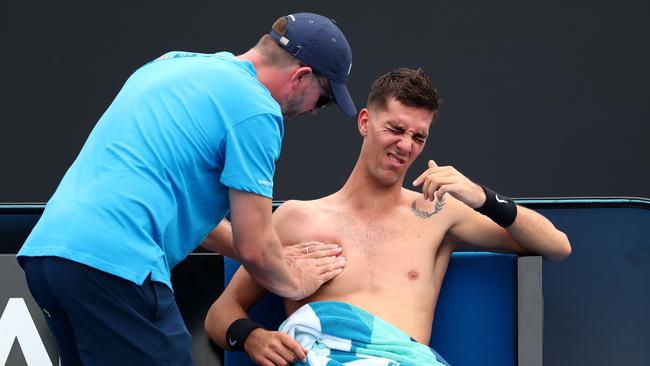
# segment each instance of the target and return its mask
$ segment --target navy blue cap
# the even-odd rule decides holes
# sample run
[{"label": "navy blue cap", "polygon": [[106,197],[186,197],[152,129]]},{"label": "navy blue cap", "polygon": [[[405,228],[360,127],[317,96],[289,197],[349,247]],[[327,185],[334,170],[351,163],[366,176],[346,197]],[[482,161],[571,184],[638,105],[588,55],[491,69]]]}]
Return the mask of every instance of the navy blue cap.
[{"label": "navy blue cap", "polygon": [[270,35],[278,44],[295,57],[312,68],[317,73],[327,77],[330,82],[334,101],[345,114],[352,116],[356,115],[356,108],[346,86],[346,81],[351,70],[352,62],[352,53],[348,41],[333,20],[314,13],[297,13],[286,16],[288,23],[286,32],[283,36],[272,30]]}]

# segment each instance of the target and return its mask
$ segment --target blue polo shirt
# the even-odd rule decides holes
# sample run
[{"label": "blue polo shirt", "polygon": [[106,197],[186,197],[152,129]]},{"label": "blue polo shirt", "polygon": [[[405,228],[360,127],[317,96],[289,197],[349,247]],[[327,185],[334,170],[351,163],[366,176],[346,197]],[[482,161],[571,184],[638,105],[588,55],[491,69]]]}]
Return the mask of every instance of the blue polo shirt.
[{"label": "blue polo shirt", "polygon": [[163,282],[171,288],[170,270],[200,244],[207,235],[229,211],[228,188],[250,192],[271,198],[275,163],[279,156],[284,129],[280,107],[268,91],[256,78],[256,71],[250,62],[239,60],[229,53],[206,54],[170,52],[136,71],[127,81],[115,99],[96,125],[75,161],[65,175],[38,222],[18,254],[19,260],[23,256],[55,256],[70,259],[140,284],[151,274],[152,280]]}]

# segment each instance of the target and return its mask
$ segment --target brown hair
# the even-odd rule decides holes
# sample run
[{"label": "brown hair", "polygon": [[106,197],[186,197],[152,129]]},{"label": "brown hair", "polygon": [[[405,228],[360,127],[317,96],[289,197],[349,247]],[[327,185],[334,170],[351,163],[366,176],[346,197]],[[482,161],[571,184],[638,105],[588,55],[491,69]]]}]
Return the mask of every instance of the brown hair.
[{"label": "brown hair", "polygon": [[380,77],[373,82],[367,104],[370,107],[376,107],[382,109],[386,109],[389,98],[394,98],[402,104],[406,106],[426,109],[434,113],[434,119],[437,117],[439,108],[440,100],[437,91],[433,86],[431,81],[422,69],[398,68]]},{"label": "brown hair", "polygon": [[[291,55],[276,43],[270,35],[266,34],[262,36],[254,47],[265,57],[267,62],[279,67],[287,67],[297,65],[300,61]],[[287,17],[281,17],[276,20],[272,26],[272,29],[282,36],[286,33],[288,22]]]}]

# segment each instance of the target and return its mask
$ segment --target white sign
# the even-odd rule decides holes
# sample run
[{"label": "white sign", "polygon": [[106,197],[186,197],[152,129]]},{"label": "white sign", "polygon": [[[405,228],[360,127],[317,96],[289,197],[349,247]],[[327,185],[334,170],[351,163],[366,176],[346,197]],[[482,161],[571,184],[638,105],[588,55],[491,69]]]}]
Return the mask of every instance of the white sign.
[{"label": "white sign", "polygon": [[10,298],[0,318],[0,365],[6,364],[10,352],[15,339],[16,339],[22,351],[27,364],[31,366],[52,366],[52,364],[29,311],[23,298]]}]

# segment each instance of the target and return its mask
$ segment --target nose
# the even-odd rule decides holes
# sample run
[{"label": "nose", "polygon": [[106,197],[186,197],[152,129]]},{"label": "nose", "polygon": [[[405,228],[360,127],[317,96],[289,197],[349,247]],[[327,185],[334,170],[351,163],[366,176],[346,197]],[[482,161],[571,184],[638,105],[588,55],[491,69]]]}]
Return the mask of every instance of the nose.
[{"label": "nose", "polygon": [[406,153],[410,153],[413,149],[413,145],[412,138],[409,136],[405,134],[406,135],[402,135],[396,144],[396,147],[401,151]]}]

